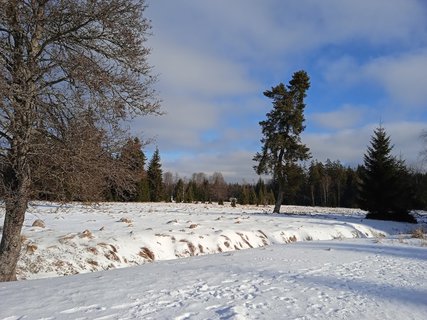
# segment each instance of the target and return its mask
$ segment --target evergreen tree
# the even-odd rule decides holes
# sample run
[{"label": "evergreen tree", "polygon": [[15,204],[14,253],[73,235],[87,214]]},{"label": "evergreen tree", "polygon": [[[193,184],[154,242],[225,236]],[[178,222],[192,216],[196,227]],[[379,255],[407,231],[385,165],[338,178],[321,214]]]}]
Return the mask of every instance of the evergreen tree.
[{"label": "evergreen tree", "polygon": [[194,197],[195,191],[195,187],[196,187],[194,182],[193,181],[189,181],[188,183],[185,191],[184,202],[188,203],[192,203],[195,199],[195,195]]},{"label": "evergreen tree", "polygon": [[142,144],[139,139],[136,137],[132,139],[128,139],[122,148],[119,160],[122,166],[126,167],[130,172],[135,182],[134,183],[135,187],[130,190],[126,190],[120,194],[115,190],[113,190],[113,193],[119,194],[123,201],[150,201],[147,198],[148,190],[147,181],[147,174],[145,170],[146,157],[142,150]]},{"label": "evergreen tree", "polygon": [[322,166],[316,161],[312,161],[308,170],[309,170],[308,175],[308,181],[310,194],[311,204],[313,206],[315,206],[321,202],[319,201],[320,195],[320,188],[322,176]]},{"label": "evergreen tree", "polygon": [[162,200],[163,191],[163,187],[162,172],[160,158],[159,150],[157,147],[150,161],[147,173],[148,177],[148,181],[150,193],[150,201],[157,202]]},{"label": "evergreen tree", "polygon": [[142,179],[138,182],[137,189],[137,196],[136,201],[141,202],[148,202],[150,201],[150,197],[149,182],[147,174],[145,174]]},{"label": "evergreen tree", "polygon": [[255,190],[255,188],[251,185],[249,188],[249,204],[252,205],[257,204],[258,200],[257,201],[257,196]]},{"label": "evergreen tree", "polygon": [[265,205],[267,204],[267,200],[266,197],[267,191],[266,186],[264,182],[260,177],[255,187],[256,194],[257,198],[257,205]]},{"label": "evergreen tree", "polygon": [[175,202],[178,203],[184,202],[184,198],[185,194],[184,189],[185,191],[184,181],[181,179],[179,179],[175,187],[174,195]]},{"label": "evergreen tree", "polygon": [[249,203],[250,198],[249,189],[247,185],[243,185],[241,189],[241,194],[239,198],[239,204],[244,205],[250,204]]},{"label": "evergreen tree", "polygon": [[371,145],[364,156],[364,165],[361,176],[359,195],[359,201],[361,208],[369,212],[367,218],[375,219],[413,222],[417,222],[409,213],[411,197],[409,186],[407,182],[408,173],[403,162],[398,160],[390,154],[393,147],[390,143],[390,138],[386,133],[385,128],[379,127],[374,131],[374,135],[371,140]]},{"label": "evergreen tree", "polygon": [[357,208],[357,190],[358,176],[357,171],[349,167],[346,169],[345,180],[345,184],[342,196],[342,206],[348,208]]},{"label": "evergreen tree", "polygon": [[289,174],[288,170],[293,168],[299,160],[305,160],[309,158],[309,148],[305,145],[301,143],[300,135],[305,128],[303,124],[306,92],[310,88],[309,75],[304,71],[299,71],[294,73],[292,79],[287,86],[281,83],[270,90],[263,92],[265,96],[273,100],[273,110],[267,113],[267,120],[259,122],[262,129],[263,137],[260,141],[263,143],[262,152],[255,154],[254,161],[259,162],[255,169],[258,174],[272,174],[277,188],[277,194],[274,212],[279,213],[283,200],[286,184]]}]

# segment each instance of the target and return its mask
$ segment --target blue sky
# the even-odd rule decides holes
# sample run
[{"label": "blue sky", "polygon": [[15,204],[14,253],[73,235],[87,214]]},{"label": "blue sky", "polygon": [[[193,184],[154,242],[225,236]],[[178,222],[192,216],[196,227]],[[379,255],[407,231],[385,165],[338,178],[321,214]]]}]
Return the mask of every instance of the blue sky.
[{"label": "blue sky", "polygon": [[311,85],[306,102],[306,128],[301,140],[310,147],[313,158],[324,162],[327,158],[352,166],[361,163],[373,129],[381,122],[391,137],[395,154],[404,157],[410,165],[419,167],[421,163],[419,153],[422,149],[421,132],[427,129],[427,0],[297,0],[293,1],[273,0],[205,0],[150,0],[145,15],[152,20],[152,35],[146,44],[153,49],[149,59],[159,77],[157,87],[165,115],[158,117],[151,116],[137,119],[131,124],[134,134],[156,139],[146,150],[148,157],[157,144],[161,154],[163,170],[189,177],[195,172],[212,173],[219,170],[228,181],[256,181],[252,158],[261,147],[259,122],[272,107],[271,102],[261,93],[281,82],[287,83],[295,71],[306,70],[311,78]]}]

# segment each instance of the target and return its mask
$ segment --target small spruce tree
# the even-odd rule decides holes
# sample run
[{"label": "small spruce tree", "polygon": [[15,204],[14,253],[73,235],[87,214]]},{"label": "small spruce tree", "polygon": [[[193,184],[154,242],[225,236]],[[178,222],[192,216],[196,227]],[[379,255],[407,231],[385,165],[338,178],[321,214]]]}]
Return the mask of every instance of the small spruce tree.
[{"label": "small spruce tree", "polygon": [[390,138],[386,133],[385,128],[379,127],[374,131],[374,135],[371,140],[371,145],[368,149],[364,157],[364,165],[361,174],[359,188],[359,203],[361,208],[368,211],[367,218],[374,219],[400,221],[416,223],[415,218],[409,214],[411,203],[411,194],[410,187],[408,183],[408,173],[403,161],[397,159],[390,154],[393,147],[390,143]]}]

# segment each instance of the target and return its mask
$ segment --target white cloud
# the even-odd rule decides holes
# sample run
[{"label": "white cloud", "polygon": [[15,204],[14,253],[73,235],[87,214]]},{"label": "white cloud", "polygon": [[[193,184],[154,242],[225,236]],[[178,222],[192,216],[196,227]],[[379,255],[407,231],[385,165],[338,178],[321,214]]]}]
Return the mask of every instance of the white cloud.
[{"label": "white cloud", "polygon": [[365,106],[353,106],[348,104],[338,109],[333,111],[320,113],[314,113],[308,116],[308,120],[313,122],[325,128],[340,129],[351,128],[360,123],[361,120],[366,108]]},{"label": "white cloud", "polygon": [[391,97],[395,99],[402,105],[407,108],[416,107],[427,107],[427,92],[426,88],[427,80],[427,49],[420,52],[407,54],[396,57],[383,57],[372,61],[363,67],[366,76],[378,81],[385,89]]},{"label": "white cloud", "polygon": [[159,77],[160,85],[163,91],[175,93],[177,95],[187,95],[216,97],[226,95],[233,95],[247,93],[253,90],[258,86],[248,77],[244,68],[237,63],[233,63],[227,59],[216,56],[209,52],[197,51],[193,48],[185,48],[179,45],[158,41],[154,41],[152,58],[153,63],[156,67],[156,71],[160,73]]},{"label": "white cloud", "polygon": [[[425,17],[427,12],[424,0],[367,0],[353,1],[331,0],[270,1],[220,0],[205,2],[196,0],[175,2],[158,0],[152,3],[154,34],[169,41],[177,39],[184,47],[189,45],[198,50],[213,52],[235,60],[244,59],[274,68],[280,62],[288,66],[291,64],[287,61],[283,61],[284,57],[293,57],[293,61],[299,57],[324,46],[360,41],[370,45],[386,45],[413,46],[415,42],[426,42],[427,29]],[[160,30],[156,33],[156,24]]]},{"label": "white cloud", "polygon": [[146,117],[135,119],[132,124],[132,130],[135,134],[139,134],[143,132],[144,136],[156,139],[156,143],[165,151],[193,148],[196,150],[202,146],[201,133],[205,131],[216,127],[220,117],[220,110],[216,105],[203,100],[198,100],[194,98],[184,97],[166,96],[162,104],[162,108],[167,114],[156,117]]}]

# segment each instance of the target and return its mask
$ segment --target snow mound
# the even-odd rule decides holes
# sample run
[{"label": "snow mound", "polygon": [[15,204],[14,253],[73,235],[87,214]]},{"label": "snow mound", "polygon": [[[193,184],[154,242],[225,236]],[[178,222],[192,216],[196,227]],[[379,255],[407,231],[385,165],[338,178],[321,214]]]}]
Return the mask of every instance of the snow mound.
[{"label": "snow mound", "polygon": [[[365,212],[355,209],[285,206],[281,210],[287,214],[270,214],[272,207],[240,206],[234,208],[227,204],[222,206],[212,204],[132,203],[109,203],[93,206],[78,204],[59,205],[52,203],[35,202],[28,210],[23,230],[21,259],[18,264],[18,279],[33,279],[106,270],[139,265],[154,261],[167,260],[269,246],[275,244],[287,244],[296,242],[356,238],[381,238],[391,235],[410,232],[415,225],[401,223],[364,220]],[[44,227],[34,225],[34,221],[42,221]]]}]

